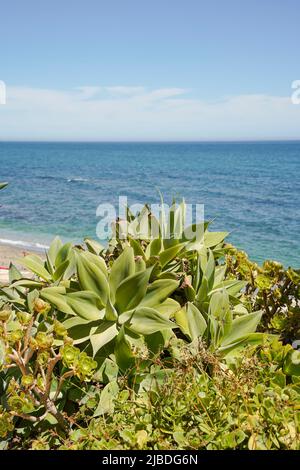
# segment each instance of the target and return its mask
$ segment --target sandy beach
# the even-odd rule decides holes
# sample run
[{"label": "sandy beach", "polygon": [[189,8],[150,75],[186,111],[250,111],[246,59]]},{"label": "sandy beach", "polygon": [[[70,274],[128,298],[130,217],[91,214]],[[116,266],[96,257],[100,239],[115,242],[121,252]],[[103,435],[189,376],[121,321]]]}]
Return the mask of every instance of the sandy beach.
[{"label": "sandy beach", "polygon": [[31,253],[37,254],[43,257],[42,253],[33,252],[20,247],[10,245],[0,244],[0,282],[5,283],[8,279],[8,271],[1,268],[8,268],[11,262],[16,265],[16,267],[22,271],[22,272],[26,272],[23,267],[21,261],[23,257]]}]

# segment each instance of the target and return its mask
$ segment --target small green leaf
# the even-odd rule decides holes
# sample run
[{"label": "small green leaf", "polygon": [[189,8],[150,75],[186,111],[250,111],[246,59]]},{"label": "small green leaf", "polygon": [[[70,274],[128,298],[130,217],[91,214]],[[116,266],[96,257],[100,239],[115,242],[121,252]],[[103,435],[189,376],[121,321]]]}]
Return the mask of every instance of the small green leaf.
[{"label": "small green leaf", "polygon": [[100,399],[97,407],[94,413],[93,417],[97,417],[105,414],[109,414],[113,413],[114,409],[114,401],[116,398],[119,392],[119,387],[117,381],[113,381],[109,383],[108,383],[101,392],[100,397]]}]

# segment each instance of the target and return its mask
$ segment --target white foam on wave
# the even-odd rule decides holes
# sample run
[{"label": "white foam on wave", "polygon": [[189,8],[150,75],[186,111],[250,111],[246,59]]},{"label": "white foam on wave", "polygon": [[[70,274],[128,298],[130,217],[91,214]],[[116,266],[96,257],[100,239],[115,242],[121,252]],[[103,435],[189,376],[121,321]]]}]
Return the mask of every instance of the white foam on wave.
[{"label": "white foam on wave", "polygon": [[38,251],[44,250],[50,248],[48,247],[50,246],[39,243],[34,243],[20,240],[2,239],[0,237],[0,244],[5,244],[10,245],[27,248]]},{"label": "white foam on wave", "polygon": [[76,177],[74,178],[68,178],[68,180],[66,181],[71,182],[88,182],[89,180],[90,179],[80,177]]}]

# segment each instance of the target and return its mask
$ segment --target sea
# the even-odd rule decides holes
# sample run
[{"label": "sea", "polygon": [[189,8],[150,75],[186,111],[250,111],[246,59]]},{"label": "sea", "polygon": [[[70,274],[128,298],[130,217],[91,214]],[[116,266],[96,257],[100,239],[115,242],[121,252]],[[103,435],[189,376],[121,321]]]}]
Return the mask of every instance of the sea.
[{"label": "sea", "polygon": [[9,186],[0,192],[0,242],[36,250],[44,250],[54,236],[58,235],[65,241],[73,240],[76,244],[85,237],[97,238],[96,228],[100,218],[96,211],[99,204],[110,204],[118,208],[119,196],[127,197],[129,204],[144,203],[159,204],[159,191],[163,194],[166,203],[170,203],[173,197],[185,199],[187,204],[204,204],[205,219],[212,221],[211,230],[230,231],[228,241],[246,251],[252,259],[260,263],[267,259],[274,259],[281,262],[286,266],[300,267],[300,142],[227,142],[101,143],[62,143],[0,142],[0,181],[7,181]]}]

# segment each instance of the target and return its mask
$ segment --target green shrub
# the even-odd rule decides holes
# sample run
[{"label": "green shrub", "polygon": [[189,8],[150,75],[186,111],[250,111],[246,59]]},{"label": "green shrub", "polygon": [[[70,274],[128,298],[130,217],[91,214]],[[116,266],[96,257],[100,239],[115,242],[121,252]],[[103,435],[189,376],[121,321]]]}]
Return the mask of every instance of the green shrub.
[{"label": "green shrub", "polygon": [[[298,448],[299,419],[298,412],[300,363],[299,354],[288,345],[283,347],[271,333],[280,331],[285,341],[298,332],[293,328],[288,330],[286,311],[296,310],[299,297],[299,273],[268,261],[262,269],[249,261],[245,254],[223,243],[227,233],[209,232],[207,222],[203,225],[200,238],[187,239],[183,230],[186,209],[183,203],[176,205],[159,221],[145,207],[136,218],[128,212],[127,221],[117,221],[112,238],[106,248],[87,238],[84,246],[63,245],[58,238],[53,241],[44,261],[36,255],[28,255],[21,261],[33,275],[25,279],[12,264],[9,271],[10,283],[0,288],[0,390],[1,394],[0,431],[3,447],[60,448],[204,448],[210,449],[241,448]],[[148,235],[147,224],[155,224],[158,236],[154,240]],[[124,223],[129,230],[124,238]],[[286,323],[278,323],[282,314]]]}]

